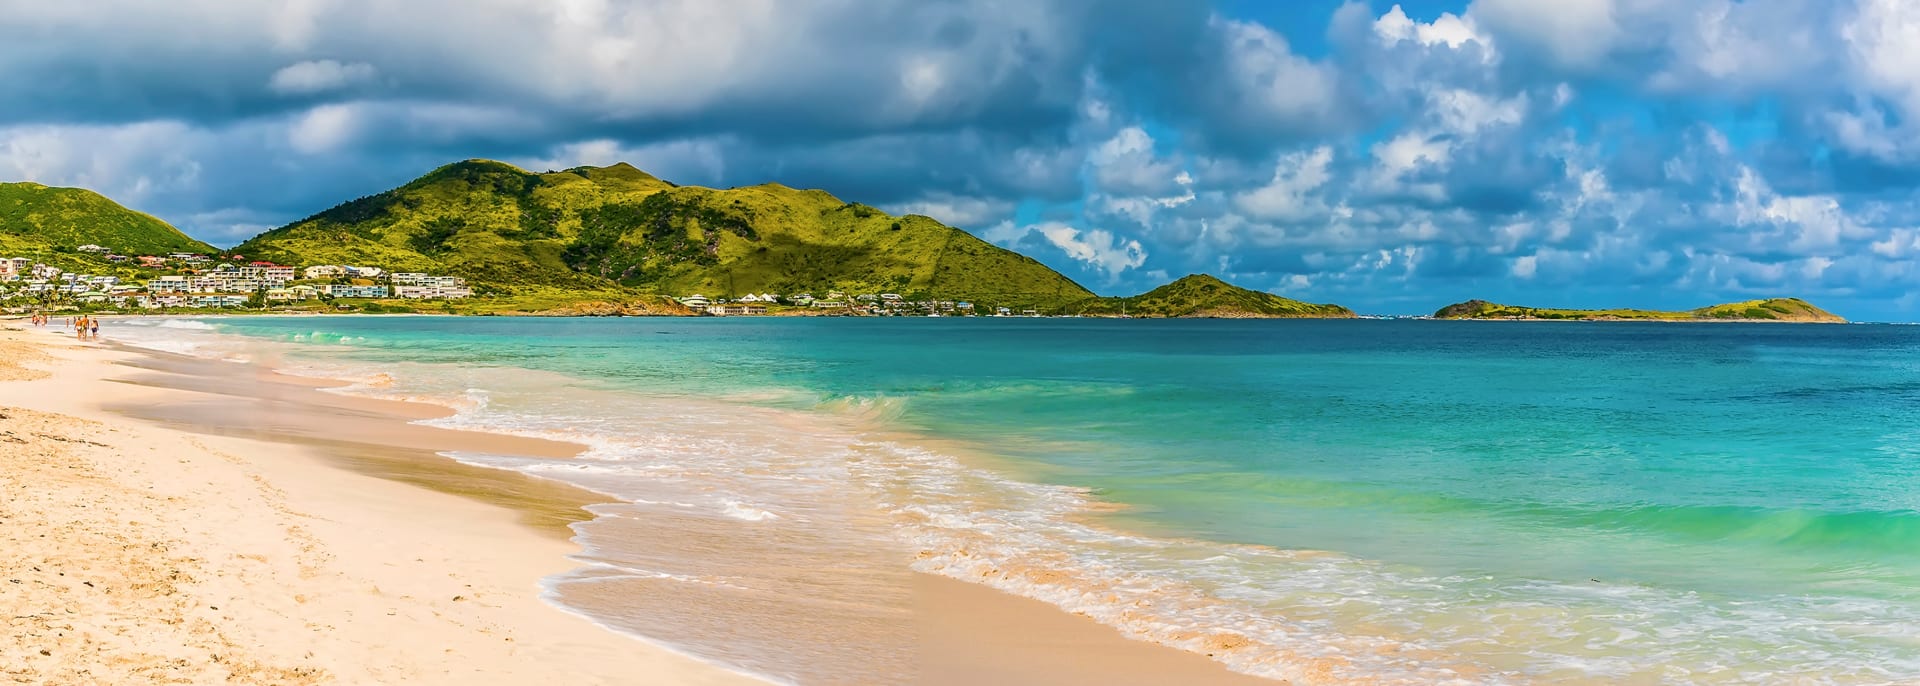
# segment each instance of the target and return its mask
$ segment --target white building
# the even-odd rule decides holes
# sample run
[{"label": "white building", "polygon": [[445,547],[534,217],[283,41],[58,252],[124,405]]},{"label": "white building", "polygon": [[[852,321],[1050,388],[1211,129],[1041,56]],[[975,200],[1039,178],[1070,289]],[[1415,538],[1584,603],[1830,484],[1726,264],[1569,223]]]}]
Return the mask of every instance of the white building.
[{"label": "white building", "polygon": [[174,275],[156,277],[148,281],[148,289],[154,293],[184,293],[190,290],[189,277]]},{"label": "white building", "polygon": [[290,302],[311,300],[318,296],[318,290],[311,286],[297,285],[292,287],[270,288],[265,293],[265,297],[268,301],[279,302]]},{"label": "white building", "polygon": [[387,286],[366,286],[334,285],[330,284],[318,286],[319,292],[335,298],[357,298],[376,299],[389,297],[390,292]]},{"label": "white building", "polygon": [[695,294],[690,296],[678,299],[680,303],[685,306],[697,310],[705,310],[712,302],[702,294]]},{"label": "white building", "polygon": [[217,294],[215,295],[202,295],[194,296],[188,300],[190,307],[243,307],[249,298],[242,295]]},{"label": "white building", "polygon": [[340,265],[318,265],[307,267],[303,272],[305,278],[314,280],[343,277],[348,274],[348,268]]},{"label": "white building", "polygon": [[472,291],[463,285],[459,286],[421,285],[423,286],[394,286],[393,291],[395,297],[407,299],[453,299],[466,298],[472,296]]},{"label": "white building", "polygon": [[295,269],[291,267],[272,265],[251,265],[238,268],[239,276],[278,285],[292,281],[295,277]]},{"label": "white building", "polygon": [[390,279],[394,286],[411,286],[452,289],[464,288],[466,284],[463,278],[448,276],[438,276],[421,273],[394,273]]}]

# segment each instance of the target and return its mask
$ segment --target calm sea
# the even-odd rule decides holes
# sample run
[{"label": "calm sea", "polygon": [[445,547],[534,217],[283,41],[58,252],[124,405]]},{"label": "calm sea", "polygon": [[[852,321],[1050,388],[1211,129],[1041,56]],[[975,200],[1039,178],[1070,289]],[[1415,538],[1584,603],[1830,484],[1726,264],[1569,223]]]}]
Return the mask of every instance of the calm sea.
[{"label": "calm sea", "polygon": [[430,400],[461,408],[445,425],[568,438],[594,446],[577,461],[459,453],[454,459],[574,482],[610,496],[580,532],[580,569],[549,581],[549,599],[608,626],[782,681],[834,683],[912,671],[910,570],[958,577],[1051,602],[1142,638],[1205,652],[1241,671],[1302,680],[1367,678],[1387,683],[1880,683],[1920,681],[1920,327],[1383,321],[1163,321],[1068,319],[586,319],[303,317],[123,321],[113,333],[153,347],[262,360],[293,371],[360,380],[349,392]]}]

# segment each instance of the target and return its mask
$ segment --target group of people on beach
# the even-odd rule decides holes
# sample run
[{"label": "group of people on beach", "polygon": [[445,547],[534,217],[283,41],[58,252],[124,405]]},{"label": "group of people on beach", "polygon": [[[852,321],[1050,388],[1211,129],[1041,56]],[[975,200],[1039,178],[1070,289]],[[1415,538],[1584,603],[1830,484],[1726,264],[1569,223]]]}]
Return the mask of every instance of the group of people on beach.
[{"label": "group of people on beach", "polygon": [[88,315],[83,315],[77,318],[70,319],[75,330],[78,340],[85,341],[97,340],[99,333],[99,320]]},{"label": "group of people on beach", "polygon": [[[65,325],[72,328],[75,332],[78,340],[85,341],[98,340],[100,327],[99,320],[89,315],[82,315],[78,317],[67,317]],[[51,316],[36,312],[31,317],[32,326],[45,328],[51,324]]]}]

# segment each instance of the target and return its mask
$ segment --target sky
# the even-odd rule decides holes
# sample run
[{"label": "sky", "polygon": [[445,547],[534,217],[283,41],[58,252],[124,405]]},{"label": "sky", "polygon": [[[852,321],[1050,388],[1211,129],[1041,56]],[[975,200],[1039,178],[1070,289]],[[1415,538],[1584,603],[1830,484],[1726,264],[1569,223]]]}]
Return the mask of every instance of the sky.
[{"label": "sky", "polygon": [[1081,0],[168,0],[0,1],[0,71],[10,75],[0,110],[0,180],[90,187],[221,246],[467,158],[501,159],[537,171],[626,161],[677,183],[723,187],[777,181],[904,213],[921,213],[1035,257],[1101,294],[1134,294],[1188,273],[1211,273],[1243,286],[1383,314],[1425,313],[1468,297],[1548,307],[1682,306],[1795,295],[1857,320],[1920,321],[1920,3],[1909,0],[1473,0],[1449,2]]}]

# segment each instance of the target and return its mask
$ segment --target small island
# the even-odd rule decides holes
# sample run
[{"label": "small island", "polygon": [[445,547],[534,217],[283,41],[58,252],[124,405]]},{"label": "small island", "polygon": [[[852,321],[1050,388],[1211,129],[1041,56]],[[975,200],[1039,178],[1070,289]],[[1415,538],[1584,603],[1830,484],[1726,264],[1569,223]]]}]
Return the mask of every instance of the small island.
[{"label": "small island", "polygon": [[1729,322],[1840,323],[1848,323],[1844,318],[1826,311],[1798,298],[1774,298],[1716,305],[1685,311],[1669,311],[1634,309],[1612,309],[1598,310],[1539,308],[1498,304],[1482,300],[1472,300],[1443,307],[1432,316],[1436,319],[1589,321]]},{"label": "small island", "polygon": [[1352,310],[1338,305],[1308,303],[1264,292],[1238,287],[1207,274],[1193,274],[1137,296],[1093,298],[1070,306],[1065,311],[1086,316],[1173,318],[1257,319],[1264,318],[1352,318],[1356,316]]}]

